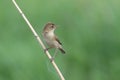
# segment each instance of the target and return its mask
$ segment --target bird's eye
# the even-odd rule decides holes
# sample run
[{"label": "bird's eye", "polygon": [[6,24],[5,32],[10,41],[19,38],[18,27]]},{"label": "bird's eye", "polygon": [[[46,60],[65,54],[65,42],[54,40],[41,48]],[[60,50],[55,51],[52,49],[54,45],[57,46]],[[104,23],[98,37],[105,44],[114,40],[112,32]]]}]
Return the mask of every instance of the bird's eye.
[{"label": "bird's eye", "polygon": [[54,25],[51,25],[51,28],[54,28]]}]

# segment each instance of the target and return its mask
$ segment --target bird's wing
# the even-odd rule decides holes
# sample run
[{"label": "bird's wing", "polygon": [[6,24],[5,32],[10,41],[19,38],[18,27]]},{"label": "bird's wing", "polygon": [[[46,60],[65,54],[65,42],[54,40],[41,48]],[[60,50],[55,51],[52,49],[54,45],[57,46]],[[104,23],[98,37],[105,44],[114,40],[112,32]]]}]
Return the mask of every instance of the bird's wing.
[{"label": "bird's wing", "polygon": [[61,46],[62,44],[60,41],[56,36],[55,39]]}]

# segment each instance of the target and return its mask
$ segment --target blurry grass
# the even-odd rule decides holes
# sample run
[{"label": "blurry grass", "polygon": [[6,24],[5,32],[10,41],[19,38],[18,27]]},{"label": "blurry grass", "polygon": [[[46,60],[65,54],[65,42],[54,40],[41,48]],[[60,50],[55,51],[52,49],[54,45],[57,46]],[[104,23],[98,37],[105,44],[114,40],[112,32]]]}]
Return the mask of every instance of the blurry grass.
[{"label": "blurry grass", "polygon": [[[67,80],[119,80],[120,70],[120,56],[120,35],[119,37],[120,31],[120,13],[119,9],[120,5],[119,6],[120,1],[118,0],[81,0],[50,0],[44,1],[46,0],[37,1],[39,0],[31,1],[25,0],[27,1],[17,1],[19,5],[30,21],[33,25],[38,34],[42,37],[41,32],[43,28],[44,24],[50,21],[55,23],[56,25],[60,26],[56,31],[56,33],[59,37],[63,44],[63,46],[67,52],[67,54],[63,55],[59,53],[57,57],[56,56],[56,61],[58,65],[62,71],[66,79]],[[58,78],[53,69],[53,73],[49,71],[49,66],[51,70],[52,65],[47,65],[49,62],[45,55],[44,56],[43,51],[32,34],[27,25],[21,17],[13,5],[11,1],[0,0],[0,11],[1,9],[0,16],[0,80],[47,80],[49,79],[54,80],[58,79]]]}]

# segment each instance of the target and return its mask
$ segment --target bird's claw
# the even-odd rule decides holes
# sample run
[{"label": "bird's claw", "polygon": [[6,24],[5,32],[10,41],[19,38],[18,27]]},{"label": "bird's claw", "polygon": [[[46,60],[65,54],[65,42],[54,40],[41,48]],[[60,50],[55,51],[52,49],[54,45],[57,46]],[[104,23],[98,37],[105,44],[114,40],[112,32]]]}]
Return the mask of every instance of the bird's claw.
[{"label": "bird's claw", "polygon": [[52,56],[50,59],[50,62],[54,61],[54,58]]},{"label": "bird's claw", "polygon": [[48,48],[47,48],[43,50],[45,51],[44,52],[48,51]]}]

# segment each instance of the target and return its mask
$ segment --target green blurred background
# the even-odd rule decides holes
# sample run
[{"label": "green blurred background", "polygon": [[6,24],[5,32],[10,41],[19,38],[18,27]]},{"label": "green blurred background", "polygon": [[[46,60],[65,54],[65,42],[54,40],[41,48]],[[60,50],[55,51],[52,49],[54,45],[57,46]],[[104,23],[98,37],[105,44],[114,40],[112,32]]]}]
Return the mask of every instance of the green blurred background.
[{"label": "green blurred background", "polygon": [[[59,52],[55,59],[57,64],[64,76],[66,80],[120,80],[120,0],[23,0],[17,0],[17,2],[31,23],[38,34],[43,38],[41,34],[44,25],[49,21],[55,23],[60,28],[57,28],[56,33],[59,37],[66,51],[66,55],[63,55]],[[40,46],[25,22],[21,16],[16,9],[11,0],[0,0],[0,80],[60,80],[53,67],[48,59],[44,53],[41,46]],[[55,50],[50,50],[52,56]]]}]

